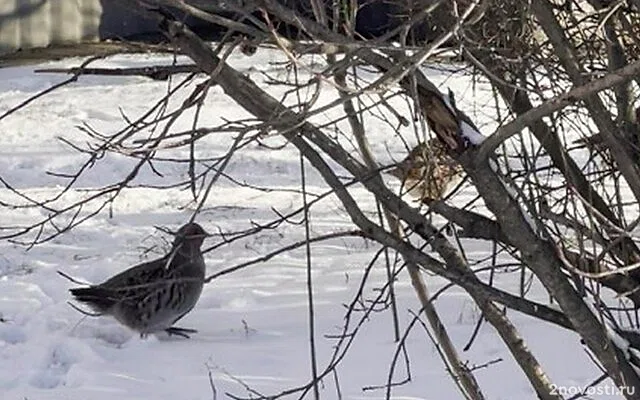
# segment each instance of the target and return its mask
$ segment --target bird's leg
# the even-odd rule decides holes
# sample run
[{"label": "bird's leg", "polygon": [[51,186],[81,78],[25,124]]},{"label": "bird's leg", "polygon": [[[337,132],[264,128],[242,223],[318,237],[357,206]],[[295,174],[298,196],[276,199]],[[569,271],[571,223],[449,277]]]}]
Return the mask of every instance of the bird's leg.
[{"label": "bird's leg", "polygon": [[185,338],[189,338],[191,337],[187,334],[197,333],[198,331],[194,329],[181,328],[177,327],[172,327],[165,329],[165,331],[169,336],[173,335],[180,336]]}]

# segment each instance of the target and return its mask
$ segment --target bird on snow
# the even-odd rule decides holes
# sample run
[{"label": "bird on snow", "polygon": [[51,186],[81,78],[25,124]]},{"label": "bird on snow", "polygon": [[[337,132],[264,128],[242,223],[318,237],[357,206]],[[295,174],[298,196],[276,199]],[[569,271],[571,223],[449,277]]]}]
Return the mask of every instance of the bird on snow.
[{"label": "bird on snow", "polygon": [[196,333],[196,330],[174,327],[175,323],[190,312],[200,297],[203,288],[206,268],[201,250],[201,246],[207,234],[201,226],[196,223],[188,223],[180,228],[176,234],[171,251],[164,257],[134,266],[114,276],[100,284],[82,288],[69,289],[75,299],[88,305],[100,315],[110,315],[124,325],[138,332],[143,337],[150,333],[164,331],[170,335],[176,335],[188,338],[188,333]]}]

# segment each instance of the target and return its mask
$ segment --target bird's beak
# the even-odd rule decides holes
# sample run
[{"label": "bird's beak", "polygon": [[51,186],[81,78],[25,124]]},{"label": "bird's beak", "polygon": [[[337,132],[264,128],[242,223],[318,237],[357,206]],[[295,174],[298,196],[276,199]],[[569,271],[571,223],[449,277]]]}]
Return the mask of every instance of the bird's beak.
[{"label": "bird's beak", "polygon": [[193,235],[189,235],[190,238],[201,238],[205,239],[210,236],[211,236],[207,231],[203,231],[203,233],[201,233]]},{"label": "bird's beak", "polygon": [[386,174],[393,176],[399,179],[402,179],[404,174],[402,168],[399,166],[397,165],[385,171]]}]

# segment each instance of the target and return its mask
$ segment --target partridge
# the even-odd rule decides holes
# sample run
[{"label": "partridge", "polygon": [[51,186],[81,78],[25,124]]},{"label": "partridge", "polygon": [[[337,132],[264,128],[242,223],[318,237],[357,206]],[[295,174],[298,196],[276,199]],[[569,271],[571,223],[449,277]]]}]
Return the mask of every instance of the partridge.
[{"label": "partridge", "polygon": [[403,161],[399,162],[395,167],[388,171],[389,174],[401,180],[411,196],[425,203],[442,199],[453,186],[458,183],[462,175],[462,168],[457,162],[447,155],[444,145],[437,139],[431,139],[427,142],[418,144]]},{"label": "partridge", "polygon": [[197,330],[174,327],[175,323],[190,312],[200,297],[203,287],[206,267],[201,250],[202,243],[207,234],[201,226],[196,223],[188,223],[180,228],[176,234],[171,251],[163,257],[131,267],[100,284],[82,288],[76,288],[69,290],[75,299],[88,305],[99,314],[112,316],[122,324],[138,332],[143,337],[150,333],[163,331],[188,338],[188,334],[197,332]]}]

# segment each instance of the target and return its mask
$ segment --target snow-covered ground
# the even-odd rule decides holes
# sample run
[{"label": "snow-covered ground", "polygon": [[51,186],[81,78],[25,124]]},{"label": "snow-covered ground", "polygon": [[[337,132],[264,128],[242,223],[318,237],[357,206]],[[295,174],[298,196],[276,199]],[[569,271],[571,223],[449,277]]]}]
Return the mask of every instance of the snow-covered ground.
[{"label": "snow-covered ground", "polygon": [[[194,207],[189,190],[183,188],[159,189],[144,186],[165,184],[187,178],[187,164],[157,162],[162,178],[145,167],[131,188],[124,190],[109,209],[53,240],[27,250],[25,246],[4,240],[0,245],[0,399],[122,399],[187,400],[254,396],[247,388],[269,396],[307,383],[311,377],[306,282],[306,260],[303,248],[218,278],[207,285],[196,307],[180,324],[198,331],[191,339],[156,337],[141,338],[109,318],[86,318],[68,305],[71,283],[57,274],[58,269],[86,282],[99,282],[135,263],[158,256],[167,248],[166,236],[153,226],[176,228],[189,219]],[[86,124],[105,135],[125,127],[121,113],[135,119],[167,91],[167,83],[139,77],[85,77],[40,99],[0,121],[0,176],[7,184],[36,199],[50,198],[60,191],[65,180],[46,171],[73,173],[87,158],[55,139],[61,137],[81,145],[90,139],[77,127]],[[301,206],[299,155],[291,145],[275,150],[251,144],[238,153],[226,172],[239,181],[259,187],[285,190],[267,192],[251,186],[241,187],[222,177],[217,183],[197,220],[211,233],[241,231],[272,220]],[[341,238],[311,245],[319,370],[323,371],[330,361],[344,324],[345,305],[353,301],[365,270],[380,247],[363,239]],[[364,388],[385,385],[396,347],[390,310],[369,314],[335,372],[323,379],[320,391],[323,399],[384,399],[385,390]],[[574,334],[510,311],[510,316],[554,382],[563,387],[585,386],[599,375]],[[525,399],[537,397],[493,329],[484,323],[472,348],[461,356],[472,365],[492,364],[475,371],[481,387],[489,399]],[[406,338],[411,381],[393,388],[394,399],[452,399],[461,397],[425,331],[418,324]],[[286,222],[278,227],[220,247],[205,254],[209,275],[252,259],[304,238],[304,226]],[[34,67],[0,68],[0,115],[39,91],[67,77],[54,74],[33,74]],[[454,287],[438,298],[436,305],[455,343],[461,348],[469,339],[479,315],[468,296]],[[471,113],[488,134],[483,105],[491,102],[488,91],[471,87],[466,77],[454,77],[433,70],[430,77],[457,93],[459,106]],[[123,156],[107,154],[76,183],[77,189],[90,189],[120,181],[135,162]],[[314,204],[311,213],[312,235],[354,228],[335,196]],[[0,184],[0,227],[26,226],[48,216],[46,209],[5,207],[25,201]],[[249,116],[214,86],[202,111],[201,127]],[[390,127],[373,118],[367,122],[373,150],[383,157],[401,159],[406,152]],[[282,59],[274,52],[262,49],[253,58],[232,54],[230,63],[264,85],[261,69],[285,75],[269,62]],[[401,332],[407,328],[419,306],[404,270],[396,285]],[[221,157],[230,149],[233,135],[215,134],[198,142],[196,149],[200,157]],[[372,268],[362,295],[363,305],[376,298],[388,277],[381,257]],[[171,62],[171,57],[154,55],[117,56],[95,64],[101,66],[137,66]],[[464,241],[468,258],[482,259],[490,250],[484,242]],[[317,174],[307,168],[309,193],[323,193],[327,188]],[[371,197],[360,187],[351,190],[368,212],[376,209]],[[58,207],[87,196],[87,191],[73,190],[54,203]],[[516,290],[518,274],[497,276],[499,285]],[[450,202],[464,204],[474,193],[467,187]],[[407,379],[405,363],[399,360],[393,382]],[[426,277],[433,294],[447,282],[437,277]],[[335,109],[314,117],[316,122],[329,121],[340,113]],[[183,117],[175,124],[174,131],[190,129],[192,120]],[[48,63],[46,67],[77,66],[80,59]],[[549,298],[535,285],[533,298],[545,303]],[[334,94],[327,89],[316,106],[332,101]],[[273,146],[285,143],[277,136],[265,139],[265,143]],[[166,151],[161,156],[188,154],[186,149]],[[277,96],[290,88],[267,87]],[[350,332],[364,313],[354,313]],[[205,247],[221,242],[222,237],[211,237]],[[299,391],[285,398],[299,398]]]}]

